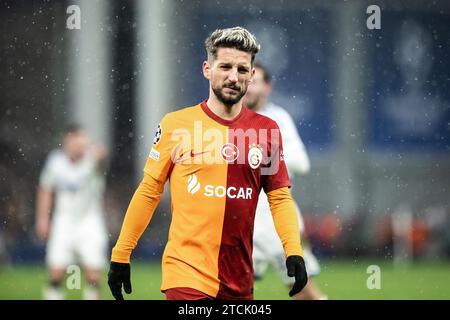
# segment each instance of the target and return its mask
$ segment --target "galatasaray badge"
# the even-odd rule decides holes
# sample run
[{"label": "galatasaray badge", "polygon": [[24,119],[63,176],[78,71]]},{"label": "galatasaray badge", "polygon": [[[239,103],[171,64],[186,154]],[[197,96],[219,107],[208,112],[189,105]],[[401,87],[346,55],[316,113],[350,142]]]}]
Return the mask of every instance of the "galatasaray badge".
[{"label": "galatasaray badge", "polygon": [[262,162],[263,156],[262,152],[262,148],[258,145],[256,144],[252,144],[249,146],[248,157],[248,162],[250,166],[252,169],[256,169],[259,167]]}]

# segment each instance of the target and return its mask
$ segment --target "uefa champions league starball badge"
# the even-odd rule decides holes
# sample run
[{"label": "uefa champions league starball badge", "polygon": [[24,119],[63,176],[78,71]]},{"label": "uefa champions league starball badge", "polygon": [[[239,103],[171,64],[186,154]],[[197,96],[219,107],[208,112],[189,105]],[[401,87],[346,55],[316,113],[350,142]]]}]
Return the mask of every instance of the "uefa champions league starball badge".
[{"label": "uefa champions league starball badge", "polygon": [[162,129],[161,124],[158,124],[158,126],[155,132],[155,136],[154,138],[153,145],[157,145],[159,142],[161,138],[162,133]]}]

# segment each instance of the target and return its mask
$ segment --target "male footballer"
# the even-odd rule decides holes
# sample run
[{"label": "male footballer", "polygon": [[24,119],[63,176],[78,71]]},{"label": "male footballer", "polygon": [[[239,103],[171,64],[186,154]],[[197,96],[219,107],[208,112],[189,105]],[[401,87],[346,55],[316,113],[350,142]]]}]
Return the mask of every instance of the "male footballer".
[{"label": "male footballer", "polygon": [[103,215],[103,195],[105,184],[104,167],[107,155],[105,147],[98,145],[92,145],[86,131],[78,125],[72,125],[67,128],[64,138],[63,148],[54,150],[50,153],[40,176],[36,208],[36,231],[39,238],[47,243],[46,260],[49,271],[49,283],[44,290],[44,299],[53,300],[59,300],[64,298],[64,292],[62,288],[67,269],[71,265],[79,262],[84,269],[84,274],[88,283],[84,290],[83,298],[89,300],[100,300],[99,284],[102,272],[107,261],[107,232]]},{"label": "male footballer", "polygon": [[140,237],[146,228],[161,197],[165,183],[169,179],[172,205],[172,218],[168,240],[162,259],[162,291],[168,300],[235,299],[253,299],[253,278],[252,243],[255,212],[259,194],[262,189],[266,192],[276,230],[284,248],[287,275],[296,279],[289,294],[293,296],[302,290],[308,280],[303,257],[296,207],[289,190],[290,183],[284,159],[281,136],[276,122],[242,106],[242,100],[255,72],[253,65],[259,46],[254,36],[242,27],[215,30],[205,41],[207,57],[202,66],[203,75],[209,82],[209,97],[199,104],[169,113],[160,122],[144,170],[144,176],[129,204],[118,240],[112,252],[108,281],[113,297],[123,300],[122,287],[126,293],[131,293],[130,266],[130,256]]}]

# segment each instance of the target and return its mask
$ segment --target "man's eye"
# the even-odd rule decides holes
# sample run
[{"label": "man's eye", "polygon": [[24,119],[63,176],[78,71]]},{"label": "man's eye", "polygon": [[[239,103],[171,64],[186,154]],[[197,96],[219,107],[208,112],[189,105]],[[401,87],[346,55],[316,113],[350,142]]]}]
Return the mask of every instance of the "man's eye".
[{"label": "man's eye", "polygon": [[224,70],[228,70],[232,67],[228,66],[222,66],[220,67]]},{"label": "man's eye", "polygon": [[243,68],[239,68],[241,69],[238,69],[239,73],[240,73],[244,74],[248,72],[248,69]]}]

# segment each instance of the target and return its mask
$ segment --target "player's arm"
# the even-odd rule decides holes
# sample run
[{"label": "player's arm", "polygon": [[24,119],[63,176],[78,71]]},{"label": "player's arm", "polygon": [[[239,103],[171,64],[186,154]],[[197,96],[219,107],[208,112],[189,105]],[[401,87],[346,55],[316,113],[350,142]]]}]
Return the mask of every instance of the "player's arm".
[{"label": "player's arm", "polygon": [[108,153],[106,147],[100,144],[94,144],[91,148],[92,155],[96,165],[96,168],[100,169],[104,169],[106,166],[107,159]]},{"label": "player's arm", "polygon": [[289,293],[290,297],[301,291],[306,284],[307,280],[307,276],[305,264],[303,258],[303,251],[301,246],[300,233],[296,206],[289,191],[290,182],[286,166],[283,155],[283,146],[281,134],[277,125],[273,122],[270,139],[271,145],[269,168],[268,174],[263,177],[263,187],[267,195],[276,230],[281,240],[286,256],[286,264],[288,276],[295,277],[295,282],[293,287]]},{"label": "player's arm", "polygon": [[87,156],[90,160],[89,165],[89,170],[93,172],[99,172],[103,174],[104,172],[107,168],[107,162],[108,152],[106,148],[103,144],[99,143],[93,143],[88,147],[87,152]]},{"label": "player's arm", "polygon": [[288,276],[295,277],[295,282],[293,287],[289,293],[290,296],[293,296],[301,291],[307,283],[307,276],[305,264],[303,258],[303,252],[300,237],[300,231],[298,222],[297,211],[294,201],[292,198],[288,187],[283,187],[271,191],[267,193],[270,209],[272,214],[275,227],[283,246],[286,256],[286,264]]},{"label": "player's arm", "polygon": [[118,300],[123,300],[122,291],[122,286],[127,294],[132,292],[130,277],[130,257],[140,237],[149,224],[155,209],[159,203],[162,195],[165,183],[173,167],[173,157],[172,153],[175,148],[175,144],[172,138],[171,122],[167,116],[165,116],[158,127],[153,146],[151,150],[144,169],[144,176],[133,196],[131,200],[125,216],[119,237],[115,246],[112,251],[111,261],[108,276],[108,283],[114,297]]},{"label": "player's arm", "polygon": [[158,126],[155,138],[144,168],[144,176],[133,196],[131,200],[125,216],[120,234],[116,244],[112,251],[111,261],[121,263],[129,263],[131,254],[139,239],[149,223],[155,209],[159,203],[164,187],[164,185],[173,167],[173,157],[172,153],[175,148],[176,142],[172,140],[172,132],[171,128],[173,121],[166,115]]},{"label": "player's arm", "polygon": [[303,256],[303,251],[301,245],[299,223],[298,225],[297,209],[288,187],[283,187],[271,191],[267,193],[270,208],[276,230],[280,238],[286,255],[286,257],[293,255]]},{"label": "player's arm", "polygon": [[53,206],[54,192],[56,184],[56,180],[57,174],[55,169],[57,160],[56,152],[52,152],[48,157],[39,178],[39,183],[36,196],[36,222],[35,226],[37,235],[42,241],[47,241],[50,231],[50,227],[51,211]]},{"label": "player's arm", "polygon": [[115,246],[112,251],[110,269],[108,275],[108,283],[115,299],[119,300],[123,300],[122,291],[122,286],[124,287],[124,291],[128,294],[132,292],[130,273],[130,258],[131,254],[143,232],[147,227],[151,219],[155,209],[159,203],[164,189],[164,181],[158,181],[148,174],[144,172],[144,177],[135,192],[131,200],[125,216],[119,237]]},{"label": "player's arm", "polygon": [[39,186],[37,191],[36,202],[36,232],[39,238],[43,241],[47,241],[50,229],[50,223],[51,211],[53,204],[53,190],[48,187],[43,186]]},{"label": "player's arm", "polygon": [[150,175],[144,172],[144,176],[133,196],[130,202],[124,219],[119,237],[115,246],[112,251],[111,261],[121,263],[130,263],[130,257],[133,250],[136,246],[139,239],[147,227],[158,204],[159,204],[164,188],[165,181],[160,181],[155,179]]}]

